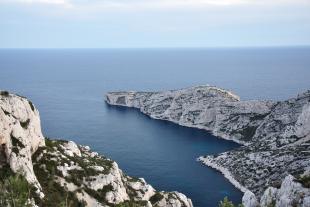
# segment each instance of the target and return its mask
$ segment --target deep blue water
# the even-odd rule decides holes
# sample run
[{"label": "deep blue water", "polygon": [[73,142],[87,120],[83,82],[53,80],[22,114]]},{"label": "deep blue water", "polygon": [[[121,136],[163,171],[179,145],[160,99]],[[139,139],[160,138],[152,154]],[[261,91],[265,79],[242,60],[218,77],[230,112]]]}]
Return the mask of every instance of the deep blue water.
[{"label": "deep blue water", "polygon": [[235,148],[237,144],[217,138],[204,131],[179,126],[163,121],[153,120],[133,109],[110,107],[104,103],[104,95],[107,91],[122,90],[161,90],[184,87],[208,83],[232,90],[238,94],[244,99],[284,99],[294,96],[298,93],[310,88],[310,48],[267,48],[263,49],[140,49],[136,50],[124,49],[114,49],[106,50],[102,49],[32,50],[0,50],[0,88],[14,92],[28,97],[33,101],[40,111],[44,134],[49,137],[71,139],[81,144],[89,145],[92,149],[112,158],[117,161],[122,169],[129,175],[143,177],[158,190],[177,190],[192,198],[195,207],[214,207],[225,196],[236,202],[240,202],[242,194],[235,188],[218,172],[202,165],[194,160],[200,155],[212,154]]}]

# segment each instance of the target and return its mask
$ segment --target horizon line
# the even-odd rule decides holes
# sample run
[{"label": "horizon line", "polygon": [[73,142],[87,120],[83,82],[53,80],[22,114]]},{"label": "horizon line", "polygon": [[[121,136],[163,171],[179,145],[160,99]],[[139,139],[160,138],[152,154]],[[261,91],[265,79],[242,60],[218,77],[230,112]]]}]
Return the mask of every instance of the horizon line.
[{"label": "horizon line", "polygon": [[256,49],[263,48],[303,48],[310,47],[310,43],[309,45],[276,45],[256,46],[210,46],[194,47],[196,46],[190,47],[0,47],[0,50],[21,49],[27,50],[28,49],[48,49],[53,50],[53,49],[57,50],[62,49],[249,49],[254,48],[252,49],[258,48]]}]

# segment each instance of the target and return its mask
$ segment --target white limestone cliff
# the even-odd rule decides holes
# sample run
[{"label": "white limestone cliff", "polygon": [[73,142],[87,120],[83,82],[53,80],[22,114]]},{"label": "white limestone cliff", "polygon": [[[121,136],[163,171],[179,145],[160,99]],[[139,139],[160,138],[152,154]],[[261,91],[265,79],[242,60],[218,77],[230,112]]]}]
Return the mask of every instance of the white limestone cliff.
[{"label": "white limestone cliff", "polygon": [[[27,181],[35,185],[40,190],[41,188],[34,173],[31,157],[38,147],[45,145],[44,138],[41,131],[40,119],[38,111],[31,102],[24,98],[13,94],[10,94],[4,91],[0,91],[0,141],[1,147],[0,151],[1,161],[10,165],[13,172],[18,172],[24,175]],[[41,194],[42,198],[43,194]]]}]

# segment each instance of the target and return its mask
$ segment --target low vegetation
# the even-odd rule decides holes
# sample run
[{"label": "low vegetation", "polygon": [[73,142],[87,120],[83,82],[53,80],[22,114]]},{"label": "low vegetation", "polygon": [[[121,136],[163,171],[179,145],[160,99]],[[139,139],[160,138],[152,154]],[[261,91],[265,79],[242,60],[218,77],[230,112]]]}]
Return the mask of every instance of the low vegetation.
[{"label": "low vegetation", "polygon": [[5,97],[9,96],[9,92],[7,91],[0,91],[0,95],[5,96]]},{"label": "low vegetation", "polygon": [[21,128],[22,127],[25,129],[27,129],[29,125],[30,121],[30,119],[28,119],[24,122],[20,121]]},{"label": "low vegetation", "polygon": [[35,109],[35,108],[33,104],[29,99],[28,102],[33,112]]},{"label": "low vegetation", "polygon": [[241,204],[239,204],[237,205],[233,204],[232,200],[231,202],[226,196],[221,202],[220,200],[219,207],[245,207]]},{"label": "low vegetation", "polygon": [[299,176],[297,179],[297,181],[301,183],[303,186],[303,187],[308,188],[310,188],[310,175],[306,175],[302,176]]},{"label": "low vegetation", "polygon": [[56,183],[57,177],[62,175],[57,169],[57,165],[59,165],[53,156],[46,153],[42,159],[38,159],[44,151],[49,152],[53,152],[60,146],[58,145],[64,141],[53,141],[49,139],[46,139],[46,147],[40,147],[35,153],[32,157],[34,164],[34,171],[40,184],[41,184],[45,197],[42,199],[36,197],[35,199],[37,204],[40,206],[53,207],[55,206],[60,207],[82,207],[86,205],[79,201],[76,196],[74,192],[71,192],[57,182]]},{"label": "low vegetation", "polygon": [[163,199],[165,197],[163,195],[157,192],[150,198],[150,202],[153,204],[154,204]]},{"label": "low vegetation", "polygon": [[116,204],[115,207],[142,207],[147,205],[147,201],[126,201],[119,204]]},{"label": "low vegetation", "polygon": [[11,171],[9,166],[2,166],[2,168],[0,168],[0,179],[1,177],[0,186],[0,206],[24,207],[30,207],[30,203],[32,196],[35,192],[35,188],[29,184],[23,176],[16,174]]}]

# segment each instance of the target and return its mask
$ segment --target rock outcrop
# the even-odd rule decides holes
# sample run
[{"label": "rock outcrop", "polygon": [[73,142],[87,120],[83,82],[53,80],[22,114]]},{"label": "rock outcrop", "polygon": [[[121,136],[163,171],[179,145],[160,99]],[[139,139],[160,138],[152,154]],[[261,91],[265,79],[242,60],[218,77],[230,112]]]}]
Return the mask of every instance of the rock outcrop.
[{"label": "rock outcrop", "polygon": [[[309,185],[305,186],[303,186],[304,182],[302,180],[298,180],[291,175],[287,175],[289,176],[286,176],[280,187],[281,188],[277,188],[271,187],[267,188],[264,193],[260,200],[260,206],[264,206],[287,207],[294,206],[309,207],[310,205],[310,194]],[[306,175],[302,175],[301,179],[302,178],[305,178]],[[247,206],[245,205],[245,207],[249,207]],[[306,178],[309,179],[309,177]]]},{"label": "rock outcrop", "polygon": [[[220,171],[238,188],[246,193],[244,199],[246,206],[254,206],[256,197],[261,197],[268,187],[279,187],[284,179],[290,174],[298,177],[310,170],[310,91],[301,94],[294,98],[284,101],[241,101],[239,97],[231,92],[215,87],[207,85],[177,90],[158,92],[111,92],[106,95],[106,102],[111,105],[133,107],[155,119],[167,120],[185,126],[207,130],[216,136],[234,141],[243,145],[237,149],[217,155],[203,156],[199,158],[201,162]],[[300,206],[305,205],[306,199],[300,199]],[[254,193],[247,192],[249,190]]]},{"label": "rock outcrop", "polygon": [[55,196],[49,197],[50,193],[49,182],[55,182],[56,188],[63,188],[70,196],[75,206],[79,205],[92,206],[120,206],[127,204],[150,207],[155,206],[170,207],[192,207],[191,200],[181,193],[175,192],[158,192],[142,178],[135,178],[125,175],[119,168],[117,163],[103,156],[98,155],[96,152],[92,152],[88,146],[77,146],[73,141],[53,140],[46,139],[46,146],[40,147],[33,156],[34,170],[46,196],[45,200],[36,202],[43,206],[45,202],[54,202]]},{"label": "rock outcrop", "polygon": [[0,156],[1,164],[5,163],[9,164],[12,171],[16,173],[18,172],[24,175],[28,182],[35,185],[40,191],[41,187],[34,173],[31,157],[40,146],[44,146],[44,138],[41,131],[39,113],[32,103],[26,99],[20,96],[11,94],[5,91],[0,91],[0,145],[1,143]]},{"label": "rock outcrop", "polygon": [[[52,140],[43,137],[41,130],[39,113],[32,103],[23,97],[12,94],[5,91],[0,91],[0,139],[1,143],[0,156],[0,174],[6,174],[9,172],[22,175],[32,187],[25,194],[29,195],[28,203],[32,206],[78,206],[101,207],[115,206],[176,207],[193,207],[191,200],[184,195],[178,192],[169,192],[157,191],[142,178],[134,178],[126,175],[119,168],[117,163],[95,152],[92,152],[88,146],[80,146],[71,141],[57,140]],[[0,201],[1,205],[5,204],[7,201]]]}]

